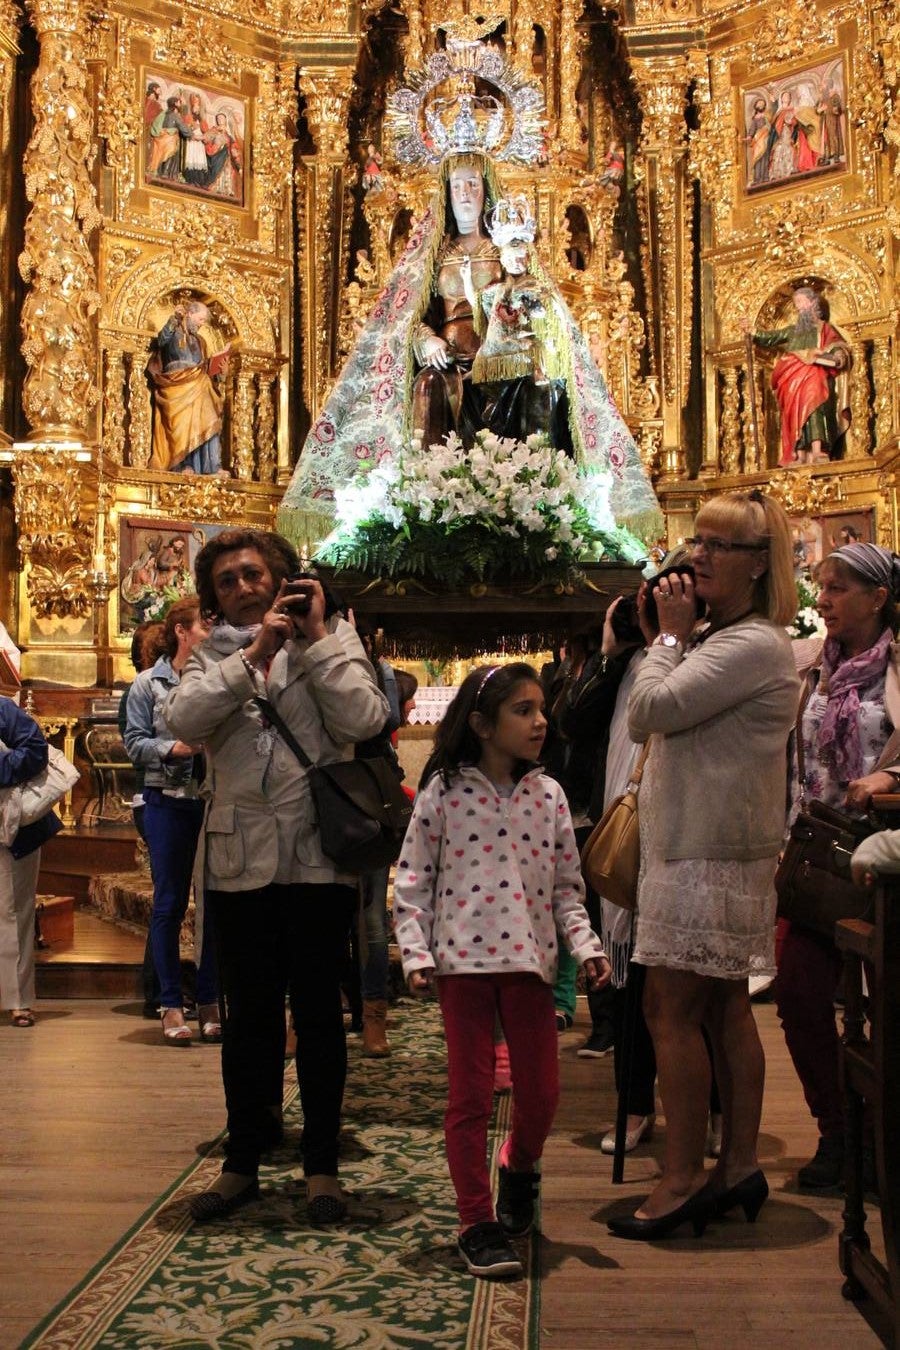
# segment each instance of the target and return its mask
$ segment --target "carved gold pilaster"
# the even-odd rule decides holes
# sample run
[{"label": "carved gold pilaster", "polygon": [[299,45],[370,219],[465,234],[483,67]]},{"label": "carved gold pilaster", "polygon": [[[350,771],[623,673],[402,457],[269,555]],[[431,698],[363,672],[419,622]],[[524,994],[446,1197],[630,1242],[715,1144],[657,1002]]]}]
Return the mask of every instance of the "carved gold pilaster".
[{"label": "carved gold pilaster", "polygon": [[316,148],[316,156],[304,159],[299,191],[303,203],[299,241],[303,279],[300,287],[305,354],[305,377],[308,406],[313,420],[317,415],[332,376],[337,347],[337,300],[341,291],[341,261],[345,241],[337,235],[343,216],[339,208],[343,200],[347,155],[347,116],[353,73],[350,68],[327,67],[300,71],[299,87],[306,101],[306,115]]},{"label": "carved gold pilaster", "polygon": [[131,466],[138,468],[147,468],[151,454],[152,416],[151,398],[144,372],[147,360],[147,352],[140,351],[132,353],[128,382],[129,442]]},{"label": "carved gold pilaster", "polygon": [[880,448],[893,440],[897,432],[895,417],[895,395],[893,375],[893,362],[890,338],[881,335],[874,342],[872,356],[872,373],[874,389],[875,429],[876,446]]},{"label": "carved gold pilaster", "polygon": [[418,69],[423,63],[425,54],[424,45],[424,19],[420,0],[407,0],[405,8],[408,26],[408,32],[405,42],[405,65],[407,70]]},{"label": "carved gold pilaster", "polygon": [[22,562],[27,566],[27,594],[33,616],[37,619],[85,619],[91,613],[92,599],[89,583],[94,535],[93,506],[86,502],[83,456],[73,449],[54,448],[52,443],[34,444],[34,448],[17,452],[12,468],[15,491],[15,511]]},{"label": "carved gold pilaster", "polygon": [[90,171],[94,156],[91,110],[86,97],[85,47],[78,0],[27,0],[27,7],[40,41],[40,60],[31,85],[35,127],[24,158],[26,196],[31,204],[19,265],[22,276],[31,285],[22,307],[23,353],[28,367],[21,400],[35,440],[81,437],[87,433],[90,413],[99,396],[95,383],[96,343],[92,317],[100,305],[94,261],[86,239],[100,223]]},{"label": "carved gold pilaster", "polygon": [[266,483],[274,482],[276,467],[276,431],[275,408],[273,396],[273,378],[266,372],[260,372],[258,379],[258,395],[256,411],[256,437],[258,472],[259,482]]},{"label": "carved gold pilaster", "polygon": [[520,68],[527,71],[530,75],[533,68],[534,33],[534,7],[531,0],[515,0],[511,23],[512,43],[512,54]]},{"label": "carved gold pilaster", "polygon": [[103,399],[103,452],[110,461],[120,465],[124,463],[125,441],[125,383],[124,356],[120,350],[111,349],[106,352]]},{"label": "carved gold pilaster", "polygon": [[253,435],[253,376],[249,370],[242,368],[236,379],[233,403],[232,467],[235,475],[239,480],[250,481],[253,476],[254,458]]},{"label": "carved gold pilaster", "polygon": [[[763,430],[761,426],[755,426],[749,373],[745,368],[742,379],[744,395],[741,419],[744,450],[744,468],[748,473],[757,471],[765,467],[765,448],[761,440]],[[753,377],[756,382],[756,408],[761,409],[763,405],[762,373],[754,364]]]},{"label": "carved gold pilaster", "polygon": [[690,201],[686,186],[687,141],[684,113],[689,72],[685,58],[636,59],[634,69],[641,97],[643,120],[640,152],[643,165],[648,210],[655,226],[645,237],[652,242],[650,262],[658,303],[659,369],[663,399],[664,443],[663,459],[666,472],[683,473],[681,411],[685,400],[689,375],[690,295]]},{"label": "carved gold pilaster", "polygon": [[851,425],[848,435],[848,449],[850,454],[861,456],[869,454],[872,450],[869,435],[870,397],[866,346],[861,342],[857,341],[851,344],[853,363],[850,384]]},{"label": "carved gold pilaster", "polygon": [[[12,135],[11,103],[14,86],[18,32],[20,15],[12,0],[0,0],[0,268],[6,276],[9,256],[9,203],[12,198],[12,183],[13,167],[11,151]],[[6,381],[0,373],[0,443],[4,440],[6,393]],[[0,334],[7,331],[7,304],[6,287],[0,289]]]},{"label": "carved gold pilaster", "polygon": [[575,25],[582,6],[574,0],[561,0],[559,24],[559,72],[560,94],[558,139],[564,148],[574,151],[580,150],[582,141],[581,124],[578,113],[577,94],[581,71],[581,59],[583,38]]},{"label": "carved gold pilaster", "polygon": [[721,373],[722,380],[720,430],[720,460],[722,472],[731,475],[739,473],[741,465],[741,430],[739,414],[739,399],[738,368],[731,366],[725,368]]}]

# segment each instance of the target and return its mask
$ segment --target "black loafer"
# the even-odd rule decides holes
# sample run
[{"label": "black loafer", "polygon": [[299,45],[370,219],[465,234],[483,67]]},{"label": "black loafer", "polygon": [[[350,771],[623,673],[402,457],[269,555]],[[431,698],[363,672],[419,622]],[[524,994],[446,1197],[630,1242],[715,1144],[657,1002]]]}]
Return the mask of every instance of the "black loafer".
[{"label": "black loafer", "polygon": [[248,1178],[248,1185],[231,1196],[224,1196],[214,1188],[198,1194],[190,1200],[189,1208],[192,1218],[197,1222],[207,1222],[228,1217],[241,1207],[259,1198],[259,1184],[256,1178]]}]

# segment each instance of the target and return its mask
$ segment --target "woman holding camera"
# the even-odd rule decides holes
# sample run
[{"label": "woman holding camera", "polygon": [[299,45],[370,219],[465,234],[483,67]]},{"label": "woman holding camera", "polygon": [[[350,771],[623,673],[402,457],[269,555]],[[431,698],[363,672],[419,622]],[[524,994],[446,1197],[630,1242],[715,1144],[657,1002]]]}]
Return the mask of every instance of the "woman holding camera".
[{"label": "woman holding camera", "polygon": [[[749,999],[748,976],[774,968],[774,871],[783,836],[787,740],[795,715],[799,681],[785,627],[797,609],[788,517],[775,502],[756,491],[719,497],[704,505],[697,517],[691,557],[695,575],[672,573],[653,588],[661,625],[637,673],[629,704],[629,730],[634,741],[653,738],[640,793],[642,863],[634,960],[647,968],[643,1007],[653,1041],[667,1129],[663,1177],[634,1215],[608,1221],[614,1235],[639,1239],[663,1238],[688,1221],[700,1233],[711,1218],[739,1206],[753,1220],[769,1191],[756,1154],[764,1080],[764,1058]],[[710,1034],[723,1112],[722,1153],[708,1178],[704,1169],[710,1072],[703,1028]],[[696,632],[696,599],[705,603],[707,622]]]},{"label": "woman holding camera", "polygon": [[338,1136],[347,1066],[339,981],[356,897],[356,877],[340,874],[322,851],[306,773],[255,700],[267,699],[314,763],[352,758],[354,743],[377,733],[389,712],[357,635],[327,599],[318,579],[295,576],[300,563],[292,546],[279,535],[237,528],[216,535],[199,552],[195,571],[202,612],[214,621],[208,640],[193,654],[165,708],[170,728],[182,740],[205,743],[209,803],[205,826],[205,899],[214,924],[226,1010],[222,1062],[228,1117],[224,1170],[211,1189],[195,1197],[190,1210],[197,1220],[221,1219],[257,1196],[259,1155],[271,1138],[281,1104],[287,992],[297,1036],[297,1068],[304,1122],[301,1144],[310,1218],[315,1222],[339,1222],[347,1208],[338,1179]]},{"label": "woman holding camera", "polygon": [[[816,576],[819,587],[818,607],[827,631],[820,658],[808,673],[802,697],[795,748],[796,808],[811,799],[861,816],[873,794],[894,792],[900,779],[900,744],[890,737],[900,725],[900,684],[895,636],[900,618],[896,597],[900,594],[900,558],[875,544],[852,542],[836,549],[820,564]],[[839,1081],[839,1044],[833,1009],[843,964],[833,939],[793,923],[788,928],[780,950],[776,1000],[786,1042],[820,1135],[815,1156],[798,1171],[798,1182],[804,1190],[826,1189],[840,1184],[844,1158],[843,1104]]]}]

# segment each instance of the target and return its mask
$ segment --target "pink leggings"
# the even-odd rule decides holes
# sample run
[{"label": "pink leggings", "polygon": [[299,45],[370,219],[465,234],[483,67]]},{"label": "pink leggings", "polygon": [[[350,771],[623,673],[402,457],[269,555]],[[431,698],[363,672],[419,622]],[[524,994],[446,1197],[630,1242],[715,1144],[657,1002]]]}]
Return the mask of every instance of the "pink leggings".
[{"label": "pink leggings", "polygon": [[530,1171],[540,1158],[553,1121],[559,1094],[558,1048],[552,988],[533,974],[441,975],[436,982],[447,1040],[449,1089],[444,1125],[448,1164],[457,1199],[461,1232],[474,1224],[495,1219],[487,1159],[487,1132],[493,1107],[494,1019],[498,1015],[508,1044],[513,1082],[513,1108],[508,1160],[512,1171]]}]

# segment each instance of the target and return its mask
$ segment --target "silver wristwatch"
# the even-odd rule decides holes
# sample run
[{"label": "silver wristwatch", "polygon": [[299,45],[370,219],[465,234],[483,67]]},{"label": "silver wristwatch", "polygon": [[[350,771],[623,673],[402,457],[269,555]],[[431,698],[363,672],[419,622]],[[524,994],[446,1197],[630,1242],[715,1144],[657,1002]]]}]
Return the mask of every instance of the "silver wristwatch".
[{"label": "silver wristwatch", "polygon": [[660,632],[656,639],[656,644],[668,647],[675,647],[683,645],[681,639],[677,636],[671,633],[665,632]]}]

